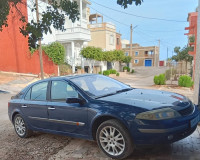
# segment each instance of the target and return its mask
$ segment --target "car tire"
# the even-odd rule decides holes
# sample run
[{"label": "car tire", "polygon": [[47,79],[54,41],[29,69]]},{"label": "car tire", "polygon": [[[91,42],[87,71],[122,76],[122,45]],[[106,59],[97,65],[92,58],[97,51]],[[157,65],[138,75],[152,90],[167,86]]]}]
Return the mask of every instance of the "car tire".
[{"label": "car tire", "polygon": [[31,136],[32,136],[33,132],[32,130],[28,129],[26,122],[24,120],[20,114],[16,114],[18,115],[15,115],[13,122],[16,134],[21,138],[27,138]]},{"label": "car tire", "polygon": [[100,149],[108,156],[114,159],[123,159],[127,157],[133,152],[134,148],[133,141],[129,133],[129,132],[123,124],[117,120],[114,119],[103,122],[99,127],[98,127],[96,135],[97,142]]}]

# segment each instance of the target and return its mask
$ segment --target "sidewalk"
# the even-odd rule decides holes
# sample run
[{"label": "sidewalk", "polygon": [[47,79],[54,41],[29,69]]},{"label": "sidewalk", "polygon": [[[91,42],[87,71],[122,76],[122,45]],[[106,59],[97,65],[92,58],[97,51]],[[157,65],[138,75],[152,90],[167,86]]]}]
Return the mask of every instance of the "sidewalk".
[{"label": "sidewalk", "polygon": [[0,73],[0,91],[4,91],[8,92],[12,94],[14,94],[18,93],[18,92],[29,84],[35,81],[39,80],[39,78],[31,77],[23,75],[24,76],[18,75],[6,74]]}]

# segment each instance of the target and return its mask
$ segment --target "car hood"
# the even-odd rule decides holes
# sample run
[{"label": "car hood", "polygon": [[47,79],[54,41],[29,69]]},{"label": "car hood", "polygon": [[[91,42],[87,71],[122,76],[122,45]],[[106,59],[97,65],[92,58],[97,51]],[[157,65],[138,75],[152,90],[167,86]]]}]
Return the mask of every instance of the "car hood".
[{"label": "car hood", "polygon": [[179,110],[183,107],[187,106],[190,102],[185,96],[178,94],[170,92],[156,90],[140,89],[134,89],[129,91],[120,93],[113,95],[101,98],[98,99],[100,100],[112,102],[123,104],[130,105],[150,110],[166,107],[177,107],[175,108]]}]

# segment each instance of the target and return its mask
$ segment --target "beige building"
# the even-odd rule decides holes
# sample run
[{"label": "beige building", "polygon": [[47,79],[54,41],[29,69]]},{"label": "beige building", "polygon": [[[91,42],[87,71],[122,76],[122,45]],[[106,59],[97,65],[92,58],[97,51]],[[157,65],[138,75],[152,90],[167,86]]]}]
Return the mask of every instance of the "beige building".
[{"label": "beige building", "polygon": [[[116,38],[117,32],[116,34],[116,29],[115,25],[111,23],[103,22],[103,16],[102,16],[98,14],[91,14],[89,18],[90,24],[88,28],[90,29],[91,35],[91,40],[88,44],[88,46],[92,46],[101,48],[106,51],[113,50],[117,49],[116,48]],[[98,19],[101,18],[101,22],[99,24]]]},{"label": "beige building", "polygon": [[149,67],[154,66],[158,67],[159,65],[159,47],[155,46],[153,46],[143,47],[136,43],[132,45],[132,55],[130,52],[130,44],[126,44],[126,48],[123,48],[123,51],[124,49],[126,55],[132,56],[132,67],[139,66],[144,66]]},{"label": "beige building", "polygon": [[[121,49],[121,34],[116,32],[116,27],[114,24],[106,22],[103,22],[103,16],[99,14],[92,14],[89,16],[89,20],[90,24],[88,26],[89,30],[90,28],[91,36],[91,40],[92,41],[88,42],[88,46],[91,46],[98,47],[105,51],[110,51],[118,49],[118,50]],[[112,68],[111,63],[104,62],[107,64],[105,65],[107,66],[103,67],[103,70],[111,69]],[[119,63],[117,63],[116,62],[114,70],[115,69],[119,71],[120,69]]]}]

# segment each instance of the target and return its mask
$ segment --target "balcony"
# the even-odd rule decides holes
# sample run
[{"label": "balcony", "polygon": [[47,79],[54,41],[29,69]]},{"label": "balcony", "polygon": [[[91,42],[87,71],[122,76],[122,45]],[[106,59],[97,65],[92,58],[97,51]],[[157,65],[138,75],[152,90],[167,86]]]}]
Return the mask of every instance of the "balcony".
[{"label": "balcony", "polygon": [[91,40],[91,38],[90,31],[86,28],[84,28],[80,26],[80,27],[67,28],[66,31],[62,32],[63,31],[56,31],[56,40],[60,42],[68,42],[76,40],[82,41],[86,41],[87,42]]}]

